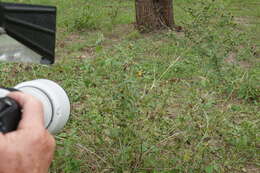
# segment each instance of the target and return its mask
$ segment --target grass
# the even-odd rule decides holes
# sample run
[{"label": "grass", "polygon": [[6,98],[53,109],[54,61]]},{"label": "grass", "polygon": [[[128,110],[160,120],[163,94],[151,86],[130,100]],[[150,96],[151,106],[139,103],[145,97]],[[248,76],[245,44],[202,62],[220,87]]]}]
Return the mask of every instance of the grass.
[{"label": "grass", "polygon": [[[46,78],[56,81],[63,86],[68,93],[72,104],[72,111],[70,121],[63,131],[56,136],[57,144],[57,149],[50,173],[117,172],[127,173],[132,172],[203,172],[207,173],[220,172],[259,172],[260,163],[259,136],[259,97],[259,83],[259,26],[256,21],[259,17],[260,6],[255,5],[258,0],[244,1],[237,1],[233,0],[213,2],[209,0],[203,1],[175,1],[175,17],[178,24],[184,27],[184,32],[164,31],[156,33],[141,34],[133,28],[134,16],[134,1],[110,0],[71,1],[63,0],[52,1],[48,0],[19,0],[23,2],[57,5],[59,10],[58,22],[57,63],[53,66],[1,63],[1,85],[12,86],[22,81],[40,78]],[[236,18],[243,18],[246,22],[238,22]]]},{"label": "grass", "polygon": [[260,57],[260,53],[259,55],[260,49],[260,35],[255,33],[260,33],[260,18],[259,1],[255,0],[246,1],[249,3],[244,3],[246,2],[241,0],[233,1],[232,0],[229,2],[230,10],[237,15],[235,20],[239,23],[243,25],[240,26],[246,31],[249,32],[250,38],[251,39],[254,41],[258,54],[257,56]]}]

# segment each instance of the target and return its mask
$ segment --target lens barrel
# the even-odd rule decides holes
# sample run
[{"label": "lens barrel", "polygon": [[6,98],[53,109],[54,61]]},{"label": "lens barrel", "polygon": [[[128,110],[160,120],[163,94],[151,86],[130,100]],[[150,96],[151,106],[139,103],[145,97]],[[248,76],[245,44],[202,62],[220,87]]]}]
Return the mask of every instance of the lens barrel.
[{"label": "lens barrel", "polygon": [[69,118],[70,112],[70,102],[68,97],[64,89],[54,82],[46,79],[36,79],[38,80],[29,81],[21,83],[14,87],[14,88],[31,95],[35,97],[41,101],[43,105],[44,111],[44,116],[45,126],[48,130],[50,133],[55,134],[61,130],[65,125],[67,122]]}]

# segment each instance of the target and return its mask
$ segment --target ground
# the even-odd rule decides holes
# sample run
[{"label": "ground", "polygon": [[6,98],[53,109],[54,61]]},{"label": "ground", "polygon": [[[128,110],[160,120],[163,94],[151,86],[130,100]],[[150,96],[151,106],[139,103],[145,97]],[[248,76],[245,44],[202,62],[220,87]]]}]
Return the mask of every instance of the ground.
[{"label": "ground", "polygon": [[1,85],[12,86],[22,81],[40,78],[47,78],[58,82],[68,92],[72,106],[72,111],[70,121],[61,133],[56,136],[57,146],[55,157],[50,172],[54,173],[117,172],[204,172],[208,173],[219,172],[248,172],[252,173],[260,171],[259,104],[259,78],[260,74],[259,67],[259,30],[260,6],[258,0],[241,1],[235,0],[218,1],[206,0],[191,0],[185,1],[175,0],[175,17],[177,24],[183,27],[182,33],[168,30],[152,33],[140,34],[134,27],[134,0],[81,0],[75,1],[61,0],[57,1],[43,0],[16,0],[16,2],[25,2],[58,5],[58,22],[56,64],[51,66],[4,63],[0,64],[1,72]]}]

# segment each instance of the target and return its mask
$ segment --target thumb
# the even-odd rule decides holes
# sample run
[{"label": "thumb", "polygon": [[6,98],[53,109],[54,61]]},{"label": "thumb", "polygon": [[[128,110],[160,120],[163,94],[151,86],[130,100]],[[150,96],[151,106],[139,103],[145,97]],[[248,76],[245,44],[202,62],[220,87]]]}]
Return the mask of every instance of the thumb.
[{"label": "thumb", "polygon": [[31,128],[35,129],[36,128],[44,128],[44,116],[42,103],[31,95],[20,92],[12,92],[7,96],[18,102],[22,108],[22,118],[18,126],[18,130],[20,129]]}]

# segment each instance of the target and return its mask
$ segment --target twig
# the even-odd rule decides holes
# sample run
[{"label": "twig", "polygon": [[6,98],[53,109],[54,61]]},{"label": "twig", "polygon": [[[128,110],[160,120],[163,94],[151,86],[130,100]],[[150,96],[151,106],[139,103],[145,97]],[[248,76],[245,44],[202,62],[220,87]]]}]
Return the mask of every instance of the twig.
[{"label": "twig", "polygon": [[108,164],[108,162],[101,157],[99,155],[92,151],[88,149],[82,145],[80,144],[76,144],[77,146],[83,149],[87,152],[95,156],[99,159],[106,164]]},{"label": "twig", "polygon": [[[149,91],[153,89],[156,85],[156,82],[161,80],[164,75],[178,62],[183,55],[192,49],[193,45],[193,44],[191,45],[190,46],[190,47],[184,51],[178,56],[176,60],[171,63],[168,67],[157,80],[155,78],[152,85]],[[195,41],[194,45],[198,43],[197,42],[199,42],[205,38],[203,37],[202,36],[199,40],[198,39],[196,43]]]},{"label": "twig", "polygon": [[157,81],[160,81],[165,74],[179,61],[181,57],[179,55],[176,60],[171,63],[168,67],[157,80],[155,79],[150,89],[151,91],[155,86]]},{"label": "twig", "polygon": [[163,143],[169,140],[170,139],[175,137],[183,133],[184,132],[179,132],[174,134],[170,136],[169,136],[166,138],[158,142],[158,143],[151,147],[145,152],[144,152],[143,156],[145,156],[147,154],[153,149],[157,146],[158,146]]}]

